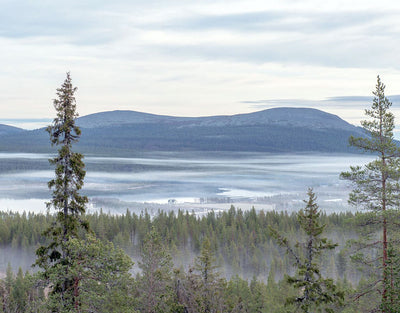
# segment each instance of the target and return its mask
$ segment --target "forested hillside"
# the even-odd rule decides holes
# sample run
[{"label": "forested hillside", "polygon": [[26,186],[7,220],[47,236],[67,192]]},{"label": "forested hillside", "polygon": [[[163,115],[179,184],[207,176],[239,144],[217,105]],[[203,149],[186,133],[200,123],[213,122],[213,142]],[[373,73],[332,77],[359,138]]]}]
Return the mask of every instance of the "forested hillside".
[{"label": "forested hillside", "polygon": [[[218,116],[191,118],[153,115],[131,111],[118,111],[97,113],[77,119],[77,123],[82,129],[82,136],[76,146],[77,151],[90,154],[127,156],[138,151],[243,151],[284,153],[297,152],[356,152],[348,146],[348,139],[350,135],[363,135],[362,130],[348,123],[336,116],[319,110],[304,108],[277,108],[258,112],[228,116]],[[55,152],[48,144],[48,136],[44,129],[38,130],[0,134],[0,152]]]}]

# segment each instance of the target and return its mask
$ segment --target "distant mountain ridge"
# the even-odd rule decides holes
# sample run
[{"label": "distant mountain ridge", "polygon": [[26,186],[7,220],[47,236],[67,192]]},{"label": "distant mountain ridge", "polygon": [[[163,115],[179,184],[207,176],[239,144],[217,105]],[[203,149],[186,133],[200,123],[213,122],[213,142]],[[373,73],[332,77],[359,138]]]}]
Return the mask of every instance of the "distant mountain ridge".
[{"label": "distant mountain ridge", "polygon": [[25,131],[27,131],[21,128],[16,127],[3,124],[0,124],[0,135],[5,135],[9,134],[20,133]]},{"label": "distant mountain ridge", "polygon": [[[82,129],[82,136],[77,145],[77,149],[84,153],[113,155],[124,156],[143,151],[231,151],[285,153],[308,152],[355,152],[348,144],[349,135],[364,136],[363,130],[346,122],[339,117],[316,109],[304,108],[275,108],[257,112],[225,116],[193,117],[178,117],[158,115],[131,111],[113,111],[96,113],[78,118],[77,123]],[[0,151],[27,152],[45,152],[54,151],[50,146],[48,134],[43,129],[21,132],[0,133]]]},{"label": "distant mountain ridge", "polygon": [[237,126],[260,125],[290,125],[296,127],[312,127],[322,129],[339,129],[353,131],[357,128],[346,122],[337,116],[317,109],[307,108],[294,108],[284,107],[282,108],[274,108],[252,113],[243,114],[202,117],[178,117],[152,114],[133,111],[120,111],[120,110],[96,113],[78,118],[77,123],[80,127],[87,128],[109,127],[112,126],[120,127],[126,124],[174,124],[179,127],[195,127],[207,126],[216,127]]}]

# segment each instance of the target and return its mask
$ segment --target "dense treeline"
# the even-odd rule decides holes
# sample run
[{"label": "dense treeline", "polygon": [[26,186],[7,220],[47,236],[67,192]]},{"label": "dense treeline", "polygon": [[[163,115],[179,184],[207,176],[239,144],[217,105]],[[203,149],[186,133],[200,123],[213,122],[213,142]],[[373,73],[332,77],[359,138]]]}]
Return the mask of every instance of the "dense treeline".
[{"label": "dense treeline", "polygon": [[[283,273],[294,273],[293,260],[276,244],[268,230],[269,226],[277,228],[289,238],[300,239],[303,235],[295,213],[289,214],[284,212],[244,211],[232,207],[229,211],[217,213],[211,212],[203,216],[197,216],[189,212],[178,211],[177,213],[160,211],[158,215],[151,217],[146,211],[139,215],[128,212],[122,215],[111,215],[100,212],[86,216],[96,236],[104,242],[110,241],[125,250],[135,262],[133,269],[137,273],[135,279],[130,282],[129,293],[132,300],[131,307],[140,312],[146,312],[143,308],[145,279],[145,256],[150,255],[146,243],[150,234],[154,232],[159,237],[159,246],[156,250],[173,256],[162,289],[169,291],[168,298],[163,305],[162,312],[182,312],[177,305],[183,301],[196,303],[200,301],[189,297],[188,292],[194,289],[199,290],[201,271],[198,267],[198,260],[204,252],[204,241],[209,243],[208,253],[212,255],[212,268],[216,276],[210,288],[220,291],[211,302],[217,306],[224,307],[222,311],[217,308],[212,312],[286,312],[291,307],[284,307],[285,299],[294,295],[296,291],[283,280]],[[358,285],[359,277],[355,268],[347,259],[343,249],[347,239],[354,236],[354,226],[351,221],[354,216],[351,212],[330,215],[320,214],[321,223],[326,224],[326,236],[342,245],[331,253],[322,256],[320,261],[325,277],[335,277],[340,287],[350,294]],[[46,239],[41,232],[55,220],[53,215],[2,212],[0,220],[0,239],[3,247],[9,245],[31,251],[33,260],[34,247],[45,243]],[[24,274],[21,268],[15,275],[9,267],[2,282],[3,312],[44,312],[43,303],[45,288],[37,283],[35,276],[28,272]],[[356,303],[347,297],[347,304],[342,308],[334,308],[338,312],[357,312],[356,305],[360,307],[364,303]],[[359,284],[365,284],[366,280],[362,279]],[[25,308],[19,311],[15,306]],[[201,297],[197,292],[192,294]],[[123,298],[127,295],[118,295]]]},{"label": "dense treeline", "polygon": [[[266,280],[271,267],[273,268],[277,279],[281,279],[284,273],[291,271],[292,261],[282,248],[275,243],[268,230],[269,226],[278,229],[289,238],[301,238],[301,234],[295,213],[257,211],[253,209],[249,211],[244,211],[231,207],[229,211],[217,213],[212,211],[203,216],[197,216],[187,211],[169,212],[160,211],[153,219],[146,211],[139,215],[130,212],[120,215],[111,215],[101,212],[87,215],[88,220],[97,237],[101,239],[110,241],[122,248],[135,260],[140,252],[143,240],[153,226],[163,239],[163,244],[173,253],[175,265],[184,266],[190,263],[199,252],[202,242],[205,237],[209,239],[219,265],[224,274],[229,277],[237,274],[249,279],[254,276]],[[44,214],[2,212],[0,222],[0,241],[1,245],[33,251],[32,248],[45,243],[46,239],[41,233],[54,221],[54,215]],[[324,272],[336,277],[342,278],[346,275],[348,279],[358,281],[357,273],[346,262],[343,248],[346,240],[355,237],[354,226],[350,221],[354,215],[350,213],[337,213],[329,215],[321,214],[321,222],[326,225],[326,236],[340,245],[335,251],[326,255],[322,261]]]}]

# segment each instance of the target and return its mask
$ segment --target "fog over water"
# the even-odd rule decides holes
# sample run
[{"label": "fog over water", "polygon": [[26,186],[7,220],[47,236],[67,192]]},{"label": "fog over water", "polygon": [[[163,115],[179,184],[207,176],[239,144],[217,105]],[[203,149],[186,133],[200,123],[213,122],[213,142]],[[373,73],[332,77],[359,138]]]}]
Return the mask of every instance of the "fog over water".
[{"label": "fog over water", "polygon": [[[345,154],[338,155],[322,154],[279,154],[227,152],[223,153],[153,153],[143,154],[138,157],[124,158],[85,156],[87,173],[82,193],[90,198],[89,211],[95,211],[101,208],[112,213],[124,213],[128,208],[132,211],[153,210],[162,209],[166,210],[189,209],[200,213],[210,209],[223,210],[229,208],[232,203],[246,210],[252,206],[258,209],[267,209],[288,210],[302,208],[300,200],[304,199],[308,187],[313,187],[317,194],[320,206],[328,212],[333,211],[348,210],[347,198],[350,188],[348,183],[339,179],[340,172],[348,170],[350,165],[361,165],[371,160],[372,156]],[[0,153],[0,161],[3,165],[0,172],[0,210],[46,212],[45,202],[51,198],[51,194],[47,187],[47,182],[54,177],[54,171],[48,160],[52,155]]]}]

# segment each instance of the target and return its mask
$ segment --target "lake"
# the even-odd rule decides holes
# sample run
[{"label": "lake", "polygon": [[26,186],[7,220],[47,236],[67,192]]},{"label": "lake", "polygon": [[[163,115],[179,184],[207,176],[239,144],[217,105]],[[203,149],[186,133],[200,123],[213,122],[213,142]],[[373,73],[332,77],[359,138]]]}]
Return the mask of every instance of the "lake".
[{"label": "lake", "polygon": [[[181,153],[159,153],[145,153],[128,158],[86,156],[87,175],[82,193],[89,197],[88,211],[93,212],[102,209],[107,212],[122,213],[129,209],[135,212],[139,212],[145,209],[156,213],[158,209],[169,210],[193,210],[199,214],[206,212],[211,209],[226,210],[233,204],[243,209],[250,209],[253,205],[256,209],[295,210],[303,207],[302,199],[306,197],[307,188],[312,187],[317,194],[320,207],[328,212],[342,211],[351,209],[346,202],[350,188],[348,183],[339,179],[340,172],[348,170],[350,165],[362,165],[371,160],[372,156],[348,154],[279,154],[226,152],[222,153],[189,152]],[[0,153],[0,210],[46,212],[45,202],[51,198],[51,194],[47,187],[47,182],[54,177],[53,167],[47,162],[51,155],[38,154]]]}]

